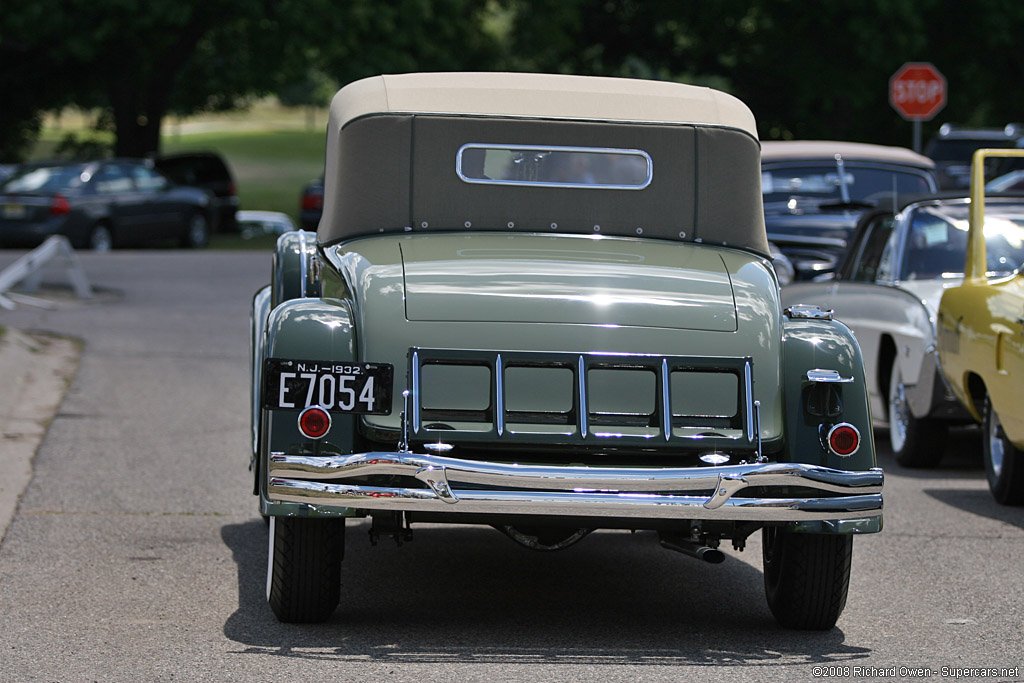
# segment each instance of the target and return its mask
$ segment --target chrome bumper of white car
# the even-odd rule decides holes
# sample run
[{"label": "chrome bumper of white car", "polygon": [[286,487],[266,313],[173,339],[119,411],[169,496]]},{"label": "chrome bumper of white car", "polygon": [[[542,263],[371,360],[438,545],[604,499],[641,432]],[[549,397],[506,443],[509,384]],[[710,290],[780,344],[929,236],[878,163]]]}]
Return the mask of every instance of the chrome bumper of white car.
[{"label": "chrome bumper of white car", "polygon": [[[476,461],[404,452],[371,452],[331,457],[293,456],[274,452],[269,459],[268,500],[272,503],[297,503],[317,507],[381,510],[631,518],[782,522],[870,519],[882,516],[882,470],[847,471],[797,463],[758,463],[698,468],[630,468],[524,465]],[[372,477],[406,477],[410,486],[369,486],[363,482]],[[757,488],[758,497],[738,494],[749,487]],[[823,495],[793,496],[794,489]]]}]

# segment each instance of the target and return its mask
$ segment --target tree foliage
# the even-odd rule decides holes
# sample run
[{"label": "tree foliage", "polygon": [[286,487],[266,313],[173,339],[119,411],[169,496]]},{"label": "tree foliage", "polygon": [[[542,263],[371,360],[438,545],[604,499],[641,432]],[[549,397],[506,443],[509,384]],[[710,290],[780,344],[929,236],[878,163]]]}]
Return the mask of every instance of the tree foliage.
[{"label": "tree foliage", "polygon": [[816,4],[798,0],[687,0],[652,2],[633,0],[513,0],[507,4],[513,23],[507,56],[513,69],[661,78],[721,87],[744,100],[755,112],[762,138],[842,139],[908,145],[911,129],[888,104],[888,79],[906,61],[930,61],[948,78],[948,106],[929,127],[936,128],[942,120],[976,126],[1003,125],[1024,115],[1024,65],[1018,40],[1024,28],[1024,4],[1010,0],[977,0],[971,3],[951,3],[945,0],[833,0]]},{"label": "tree foliage", "polygon": [[977,0],[968,4],[941,0],[835,0],[825,3],[785,0],[391,0],[60,0],[13,3],[0,14],[0,86],[7,102],[0,109],[0,159],[22,156],[38,130],[41,113],[70,105],[105,108],[116,133],[117,154],[139,155],[158,150],[160,124],[164,116],[243,107],[255,97],[273,92],[294,103],[323,101],[324,82],[343,83],[371,74],[431,70],[524,70],[666,79],[709,85],[730,91],[752,106],[763,138],[825,138],[908,144],[910,127],[888,106],[888,79],[905,61],[930,61],[948,77],[949,102],[930,129],[947,120],[970,125],[999,125],[1024,118],[1024,61],[1017,43],[1024,27],[1024,4],[1012,0]]}]

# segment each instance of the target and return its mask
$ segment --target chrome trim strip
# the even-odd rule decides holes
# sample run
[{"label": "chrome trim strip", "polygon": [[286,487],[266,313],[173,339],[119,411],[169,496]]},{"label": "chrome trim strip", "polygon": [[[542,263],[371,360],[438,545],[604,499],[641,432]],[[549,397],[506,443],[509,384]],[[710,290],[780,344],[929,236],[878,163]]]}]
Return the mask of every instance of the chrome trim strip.
[{"label": "chrome trim strip", "polygon": [[[413,425],[413,434],[419,434],[421,423],[421,405],[420,382],[420,375],[421,367],[419,361],[419,355],[417,351],[412,350],[411,375],[410,383],[413,401],[412,419]],[[404,426],[405,421],[404,418],[402,421]]]},{"label": "chrome trim strip", "polygon": [[693,519],[764,522],[863,519],[881,516],[882,498],[881,493],[827,498],[731,498],[712,508],[707,507],[708,497],[670,494],[583,492],[492,491],[464,490],[451,492],[453,499],[442,498],[434,488],[391,488],[320,483],[274,477],[269,482],[269,493],[272,501],[302,503],[312,506],[336,506],[370,510],[443,511],[484,514],[521,514],[570,516]]},{"label": "chrome trim strip", "polygon": [[[753,409],[753,391],[752,368],[751,363],[748,359],[744,364],[745,403],[747,427],[748,441],[753,442],[755,438],[755,432]],[[759,439],[759,434],[756,435]]]},{"label": "chrome trim strip", "polygon": [[767,458],[763,457],[762,446],[762,440],[760,430],[761,425],[760,416],[760,401],[754,401],[754,411],[756,422],[756,437],[757,441],[756,450],[756,463],[762,463],[767,462]]},{"label": "chrome trim strip", "polygon": [[587,370],[585,366],[585,357],[581,355],[578,358],[578,391],[579,397],[578,424],[581,438],[586,438],[588,434],[589,410],[587,400]]},{"label": "chrome trim strip", "polygon": [[666,358],[662,358],[661,367],[661,379],[662,389],[661,393],[662,409],[662,427],[665,441],[671,440],[672,434],[672,416],[670,386],[670,374],[668,366],[668,362]]},{"label": "chrome trim strip", "polygon": [[498,436],[503,436],[505,425],[504,386],[503,361],[500,353],[496,356],[493,374],[495,395],[496,412],[495,417],[495,424]]}]

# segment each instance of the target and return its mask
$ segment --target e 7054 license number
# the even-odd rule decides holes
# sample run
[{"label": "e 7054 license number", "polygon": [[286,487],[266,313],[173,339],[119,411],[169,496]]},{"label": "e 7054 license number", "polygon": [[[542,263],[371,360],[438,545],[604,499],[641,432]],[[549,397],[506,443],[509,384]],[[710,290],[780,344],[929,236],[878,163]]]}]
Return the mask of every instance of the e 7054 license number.
[{"label": "e 7054 license number", "polygon": [[341,363],[330,361],[315,361],[271,358],[264,362],[263,407],[274,410],[289,409],[302,409],[312,406],[319,406],[330,411],[370,414],[390,414],[393,373],[393,366],[385,363]]}]

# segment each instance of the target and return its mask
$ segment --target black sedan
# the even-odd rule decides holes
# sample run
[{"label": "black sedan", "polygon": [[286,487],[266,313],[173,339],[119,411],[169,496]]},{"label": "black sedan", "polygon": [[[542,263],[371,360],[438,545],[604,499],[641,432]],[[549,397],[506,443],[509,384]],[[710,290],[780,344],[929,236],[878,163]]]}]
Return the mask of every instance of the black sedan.
[{"label": "black sedan", "polygon": [[205,246],[209,235],[211,200],[209,193],[197,188],[176,185],[144,161],[125,159],[113,159],[104,161],[38,163],[21,166],[15,174],[0,186],[0,244],[7,246],[34,246],[52,235],[65,235],[75,247],[104,251],[117,247],[172,240],[185,247]]}]

